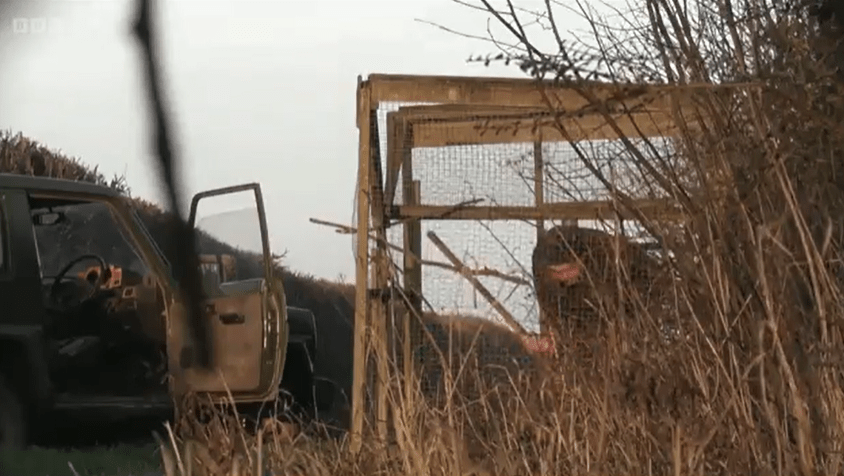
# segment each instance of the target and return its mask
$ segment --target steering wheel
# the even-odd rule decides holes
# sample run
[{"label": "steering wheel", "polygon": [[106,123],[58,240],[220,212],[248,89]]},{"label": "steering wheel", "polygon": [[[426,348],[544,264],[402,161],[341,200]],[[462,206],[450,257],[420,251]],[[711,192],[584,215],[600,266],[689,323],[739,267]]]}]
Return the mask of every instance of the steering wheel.
[{"label": "steering wheel", "polygon": [[72,303],[72,305],[62,302],[65,307],[76,307],[91,299],[95,296],[101,285],[105,283],[107,272],[107,265],[104,259],[98,255],[92,254],[85,254],[74,259],[65,266],[58,274],[55,278],[50,288],[49,297],[51,302],[59,304],[58,293],[61,284],[70,270],[79,263],[86,260],[95,260],[100,267],[97,279],[93,282],[88,279],[85,279],[89,289],[88,293],[83,297],[79,297],[77,302]]}]

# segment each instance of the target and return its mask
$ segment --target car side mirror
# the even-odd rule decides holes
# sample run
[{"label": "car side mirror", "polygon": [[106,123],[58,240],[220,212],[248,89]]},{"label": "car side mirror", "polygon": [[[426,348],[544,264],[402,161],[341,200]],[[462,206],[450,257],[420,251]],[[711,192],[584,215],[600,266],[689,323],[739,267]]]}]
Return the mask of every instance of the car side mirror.
[{"label": "car side mirror", "polygon": [[33,214],[32,219],[34,226],[53,226],[65,221],[66,215],[62,212],[42,212],[40,213]]}]

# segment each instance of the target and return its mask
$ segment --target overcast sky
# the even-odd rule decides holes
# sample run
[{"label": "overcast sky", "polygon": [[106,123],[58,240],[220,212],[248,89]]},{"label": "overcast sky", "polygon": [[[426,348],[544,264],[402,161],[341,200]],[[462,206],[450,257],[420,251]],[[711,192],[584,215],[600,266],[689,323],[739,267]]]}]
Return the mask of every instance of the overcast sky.
[{"label": "overcast sky", "polygon": [[[273,251],[289,250],[287,263],[295,270],[329,278],[353,275],[352,239],[308,222],[310,217],[344,223],[351,223],[357,163],[357,131],[355,125],[356,76],[377,73],[520,76],[518,69],[466,64],[468,55],[493,51],[492,45],[460,37],[415,20],[429,20],[462,31],[485,35],[487,16],[447,0],[173,0],[161,2],[162,50],[166,55],[166,90],[176,121],[176,137],[184,166],[182,175],[190,192],[242,182],[260,181],[264,191]],[[137,50],[127,31],[133,4],[124,0],[54,0],[48,12],[50,34],[10,34],[6,27],[0,51],[4,59],[0,73],[0,128],[19,132],[99,167],[106,175],[125,174],[134,195],[160,202],[161,195],[151,163],[146,104],[142,95]],[[568,29],[578,26],[564,17],[562,22]],[[10,23],[8,10],[0,20]]]}]

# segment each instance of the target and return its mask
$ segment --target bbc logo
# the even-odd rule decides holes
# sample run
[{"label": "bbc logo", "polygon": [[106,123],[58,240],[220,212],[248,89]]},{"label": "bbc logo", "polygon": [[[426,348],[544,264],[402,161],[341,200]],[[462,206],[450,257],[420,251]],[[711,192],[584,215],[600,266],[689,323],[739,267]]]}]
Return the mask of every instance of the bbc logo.
[{"label": "bbc logo", "polygon": [[56,17],[37,17],[35,18],[14,18],[12,21],[12,32],[16,35],[29,35],[62,34],[67,32],[66,25],[62,18]]}]

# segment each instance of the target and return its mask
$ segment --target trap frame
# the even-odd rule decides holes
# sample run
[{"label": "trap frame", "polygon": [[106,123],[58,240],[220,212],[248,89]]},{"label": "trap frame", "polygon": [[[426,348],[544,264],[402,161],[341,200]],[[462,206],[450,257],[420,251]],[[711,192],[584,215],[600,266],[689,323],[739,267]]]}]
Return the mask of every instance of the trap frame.
[{"label": "trap frame", "polygon": [[[416,319],[404,318],[402,330],[391,329],[391,312],[400,304],[410,316],[423,314],[423,265],[431,264],[461,275],[516,332],[525,332],[516,318],[489,291],[479,279],[484,275],[517,282],[519,278],[488,267],[473,270],[432,230],[426,235],[448,263],[433,263],[423,258],[423,223],[435,221],[531,221],[538,237],[548,220],[612,220],[635,217],[630,210],[665,221],[681,217],[676,203],[666,197],[635,198],[624,206],[612,200],[592,199],[559,200],[549,196],[544,144],[553,143],[671,136],[681,122],[675,120],[690,106],[689,97],[668,86],[616,85],[595,82],[570,85],[526,79],[391,75],[370,75],[366,81],[358,77],[357,102],[357,125],[359,132],[356,249],[356,301],[354,327],[354,360],[352,397],[351,452],[359,451],[367,406],[371,407],[375,433],[381,439],[386,438],[388,413],[387,384],[390,374],[388,358],[395,331],[404,336],[398,354],[408,396],[412,390],[414,337],[418,332]],[[413,151],[468,150],[471,156],[480,154],[478,147],[503,146],[520,143],[528,146],[533,177],[531,201],[522,196],[519,204],[481,204],[482,200],[437,201],[437,188],[414,176],[420,158]],[[390,230],[400,230],[401,244],[397,246],[390,241]],[[365,400],[368,379],[374,389],[370,406]],[[389,253],[400,247],[401,263],[394,263]],[[382,119],[379,114],[388,103],[394,105]],[[683,117],[683,127],[694,126],[688,117]]]}]

